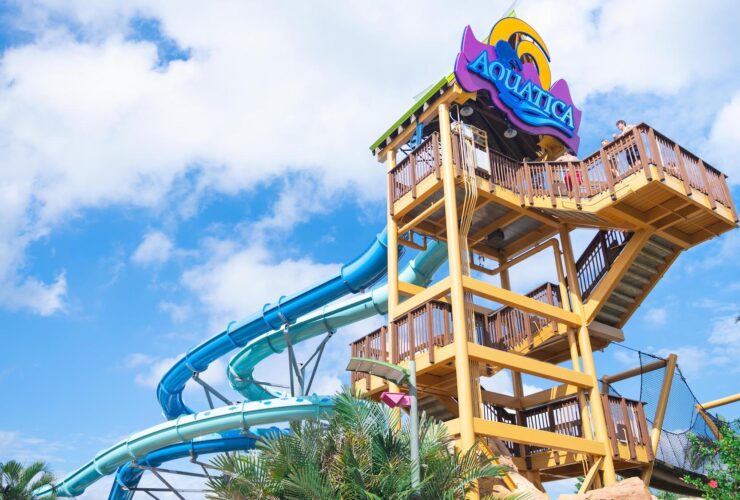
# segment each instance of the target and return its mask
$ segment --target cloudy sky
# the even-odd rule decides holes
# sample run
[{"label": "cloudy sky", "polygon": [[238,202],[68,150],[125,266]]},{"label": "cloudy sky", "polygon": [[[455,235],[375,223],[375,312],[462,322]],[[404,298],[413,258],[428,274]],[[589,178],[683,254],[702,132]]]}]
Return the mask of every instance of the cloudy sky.
[{"label": "cloudy sky", "polygon": [[[384,223],[384,173],[367,148],[412,102],[412,97],[450,71],[466,23],[482,38],[511,2],[330,2],[5,0],[0,5],[0,361],[0,458],[46,458],[58,473],[70,471],[119,438],[162,421],[153,390],[161,375],[182,352],[270,301],[322,279],[364,248]],[[736,200],[740,191],[740,57],[740,15],[732,1],[520,0],[516,12],[536,28],[549,44],[554,77],[568,79],[575,101],[583,110],[581,154],[589,153],[612,129],[616,118],[649,123],[729,174]],[[737,391],[740,330],[731,318],[740,308],[740,236],[734,232],[682,255],[626,328],[627,345],[660,354],[677,352],[682,369],[700,399],[708,400]],[[331,345],[317,388],[330,392],[346,379],[341,369],[348,354],[347,343],[373,328],[378,319],[343,330]],[[530,266],[513,279],[520,292],[535,287],[549,271]],[[619,370],[629,359],[617,347],[599,357],[604,371]],[[258,368],[260,377],[285,381],[284,363]],[[224,388],[226,360],[215,363],[207,375],[212,383]],[[190,388],[187,396],[197,408],[206,408],[203,396]],[[88,498],[104,497],[108,483],[100,483]]]}]

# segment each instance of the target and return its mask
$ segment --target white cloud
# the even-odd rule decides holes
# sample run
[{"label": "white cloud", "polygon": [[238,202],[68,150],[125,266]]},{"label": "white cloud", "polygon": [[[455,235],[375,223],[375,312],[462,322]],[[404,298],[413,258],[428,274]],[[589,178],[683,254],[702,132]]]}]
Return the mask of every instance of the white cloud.
[{"label": "white cloud", "polygon": [[616,360],[624,366],[628,368],[636,365],[640,362],[639,357],[636,353],[617,349],[613,351],[613,355]]},{"label": "white cloud", "polygon": [[[684,374],[688,378],[697,378],[708,369],[728,369],[732,373],[740,372],[740,366],[737,366],[737,361],[740,357],[740,323],[735,322],[735,315],[714,318],[711,323],[711,329],[705,343],[701,345],[689,345],[658,349],[655,354],[662,357],[666,357],[671,353],[675,353],[678,357],[678,364]],[[711,359],[711,365],[707,364],[707,359]]]},{"label": "white cloud", "polygon": [[168,261],[173,251],[173,244],[169,238],[163,233],[159,231],[151,231],[145,235],[142,241],[133,253],[131,258],[133,262],[141,265],[162,264]]},{"label": "white cloud", "polygon": [[[490,377],[481,377],[481,386],[485,389],[497,393],[513,396],[513,389],[511,377],[511,373],[507,370],[503,370]],[[533,384],[523,383],[522,387],[524,396],[545,390],[543,388]]]},{"label": "white cloud", "polygon": [[171,302],[165,301],[159,302],[159,310],[166,313],[170,316],[171,321],[175,323],[181,323],[188,319],[191,314],[191,310],[189,306],[184,304],[178,304]]},{"label": "white cloud", "polygon": [[183,273],[182,284],[194,293],[206,308],[210,316],[223,328],[230,320],[242,317],[260,309],[265,303],[276,300],[282,295],[289,295],[330,276],[338,270],[339,264],[321,264],[307,258],[275,260],[272,251],[259,241],[254,241],[244,248],[235,241],[223,240],[210,240],[205,243],[204,252],[210,256],[207,261]]},{"label": "white cloud", "polygon": [[[47,314],[61,309],[66,289],[58,279],[47,283],[24,276],[25,249],[82,209],[116,204],[163,208],[177,183],[188,184],[175,208],[190,212],[202,192],[234,194],[296,172],[314,176],[328,192],[346,190],[364,200],[384,197],[383,171],[369,156],[366,146],[411,102],[409,98],[450,69],[463,25],[472,21],[481,37],[502,9],[481,3],[477,20],[446,2],[429,4],[387,2],[381,5],[318,3],[296,5],[211,2],[205,13],[199,3],[154,1],[96,2],[46,0],[32,3],[19,2],[17,25],[36,35],[33,43],[7,49],[0,62],[0,134],[3,138],[0,208],[0,286],[9,298],[27,282],[48,297],[39,304],[28,291],[10,307],[24,307]],[[697,10],[692,2],[623,0],[619,2],[545,0],[528,2],[516,10],[549,41],[555,76],[569,78],[576,100],[615,89],[647,93],[675,93],[688,87],[728,81],[737,64],[733,52],[737,11],[731,3],[710,3]],[[133,15],[158,18],[166,35],[191,52],[191,59],[157,67],[157,48],[151,43],[127,39]],[[711,137],[734,163],[737,127],[732,120],[738,99],[734,98],[719,116]],[[58,19],[70,20],[81,33],[71,33]],[[405,53],[414,53],[414,71],[410,71]],[[310,204],[286,207],[297,215]],[[712,47],[712,64],[706,64],[706,47]],[[281,219],[271,219],[265,225],[281,225]],[[278,204],[294,203],[286,196]]]},{"label": "white cloud", "polygon": [[25,464],[35,461],[40,460],[47,462],[60,462],[64,460],[59,455],[65,451],[67,447],[61,443],[42,438],[27,435],[23,433],[15,431],[0,430],[0,463],[10,460],[15,460]]},{"label": "white cloud", "polygon": [[717,115],[709,136],[709,148],[713,149],[714,155],[722,169],[729,177],[730,181],[735,184],[740,183],[740,165],[737,160],[740,158],[740,126],[737,119],[740,114],[740,90],[738,90],[722,108]]},{"label": "white cloud", "polygon": [[654,326],[662,326],[666,324],[667,320],[667,312],[666,308],[660,308],[657,307],[653,308],[649,308],[645,313],[645,320],[650,324]]}]

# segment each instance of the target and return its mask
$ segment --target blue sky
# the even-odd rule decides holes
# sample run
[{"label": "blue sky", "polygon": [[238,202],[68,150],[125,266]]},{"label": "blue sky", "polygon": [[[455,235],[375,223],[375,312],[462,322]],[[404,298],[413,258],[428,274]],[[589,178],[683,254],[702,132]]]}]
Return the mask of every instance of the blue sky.
[{"label": "blue sky", "polygon": [[[0,20],[0,389],[5,401],[0,419],[0,459],[45,457],[58,472],[72,470],[115,440],[161,421],[153,386],[175,357],[261,305],[319,280],[363,249],[384,223],[384,173],[366,148],[411,103],[411,97],[451,69],[465,23],[484,34],[509,2],[465,2],[455,11],[449,2],[359,5],[278,6],[214,2],[205,10],[195,2],[2,2]],[[516,11],[538,29],[551,48],[553,76],[566,78],[583,113],[581,154],[588,154],[612,129],[616,118],[647,122],[729,174],[736,200],[739,196],[740,92],[737,25],[740,17],[731,2],[621,2],[521,0]],[[699,399],[708,400],[737,391],[740,330],[730,319],[740,308],[740,236],[734,232],[682,254],[625,329],[627,345],[660,354],[677,351],[682,368]],[[348,354],[347,342],[371,330],[378,319],[343,330],[331,347],[317,386],[329,391],[346,379],[341,369]],[[536,287],[550,271],[542,260],[515,274],[514,283],[522,291]],[[599,355],[600,370],[613,373],[631,361],[616,348]],[[284,364],[276,362],[257,374],[285,381]],[[224,388],[223,362],[208,372],[209,381]],[[205,399],[194,390],[185,396],[204,409]],[[737,418],[740,409],[729,407],[726,413]],[[98,499],[104,486],[89,495]]]}]

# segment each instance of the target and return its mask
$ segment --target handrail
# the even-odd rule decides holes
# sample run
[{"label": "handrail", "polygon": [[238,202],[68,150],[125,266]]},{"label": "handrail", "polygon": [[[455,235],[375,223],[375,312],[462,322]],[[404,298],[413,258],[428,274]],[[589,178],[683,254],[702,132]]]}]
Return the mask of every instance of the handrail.
[{"label": "handrail", "polygon": [[389,172],[389,180],[390,184],[389,193],[392,204],[410,191],[415,198],[416,185],[434,172],[438,180],[441,174],[441,151],[438,131],[434,133],[425,139]]},{"label": "handrail", "polygon": [[[489,182],[491,192],[497,185],[519,195],[521,205],[534,204],[534,198],[549,198],[553,207],[557,207],[557,200],[562,197],[574,200],[579,209],[583,200],[608,192],[616,198],[615,184],[634,174],[640,174],[652,181],[651,165],[657,169],[659,180],[664,180],[666,175],[682,181],[688,196],[695,190],[707,195],[713,210],[718,203],[728,208],[737,222],[737,212],[731,197],[725,174],[705,162],[699,157],[644,123],[640,123],[582,160],[568,161],[520,162],[497,151],[489,150],[490,170],[476,169],[477,175]],[[434,171],[439,179],[441,160],[439,136],[435,131],[389,172],[389,191],[392,204],[410,191],[415,198],[415,186]],[[453,140],[453,160],[459,165],[459,145]]]},{"label": "handrail", "polygon": [[615,230],[599,230],[576,262],[576,268],[579,285],[583,299],[587,298],[602,278],[609,270],[629,239],[632,233]]},{"label": "handrail", "polygon": [[[352,355],[362,357],[383,356],[376,359],[398,363],[424,352],[428,354],[430,362],[434,362],[435,346],[441,347],[450,344],[454,339],[451,305],[445,302],[432,300],[417,307],[391,323],[390,334],[393,338],[393,352],[388,353],[385,344],[387,331],[376,330],[352,343]],[[536,335],[549,325],[555,326],[552,320],[505,305],[486,316],[478,311],[474,313],[476,342],[485,346],[510,351],[525,343],[531,346]],[[631,236],[631,233],[612,230],[598,232],[576,263],[577,274],[584,298],[590,294],[601,279],[609,270]],[[530,298],[562,308],[562,299],[559,286],[548,281],[526,294]],[[352,382],[365,378],[369,387],[369,377],[360,374],[353,376]],[[375,345],[380,342],[383,335],[383,349]]]},{"label": "handrail", "polygon": [[[488,402],[483,402],[483,419],[505,423],[576,437],[584,437],[578,396],[574,395],[523,409],[520,418],[503,406]],[[608,435],[614,456],[619,458],[619,443],[627,446],[632,460],[637,458],[637,446],[643,446],[649,462],[654,459],[647,423],[642,402],[617,396],[602,394],[607,423]],[[511,442],[504,442],[506,446],[513,455],[526,456],[550,450],[542,446],[525,446],[523,450]]]}]

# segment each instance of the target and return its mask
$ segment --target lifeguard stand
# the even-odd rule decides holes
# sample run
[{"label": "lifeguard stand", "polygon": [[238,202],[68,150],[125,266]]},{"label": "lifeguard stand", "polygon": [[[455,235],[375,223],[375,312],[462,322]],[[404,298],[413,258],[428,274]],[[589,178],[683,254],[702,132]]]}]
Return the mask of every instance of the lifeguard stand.
[{"label": "lifeguard stand", "polygon": [[[421,409],[443,420],[463,451],[483,441],[494,454],[509,454],[521,473],[540,488],[545,481],[585,475],[587,486],[614,483],[616,471],[631,469],[651,470],[655,449],[641,403],[600,393],[593,351],[625,339],[621,329],[677,257],[684,250],[736,227],[738,218],[724,174],[646,124],[639,124],[583,160],[541,161],[543,139],[551,153],[556,140],[515,127],[488,92],[465,92],[454,74],[440,80],[370,148],[388,170],[388,325],[352,343],[352,355],[404,364],[415,358]],[[444,241],[448,247],[448,274],[425,289],[399,280],[397,245],[423,249],[429,239]],[[558,282],[545,283],[525,295],[511,290],[510,275],[540,251],[549,253]],[[512,371],[513,396],[483,390],[479,380],[503,370]],[[380,378],[353,373],[353,385],[377,397],[383,391],[396,390]],[[574,255],[570,232],[577,228],[595,229],[595,237],[580,256]],[[525,396],[521,375],[528,374],[558,383],[554,388]],[[518,19],[503,40],[512,45],[539,39]]]}]

